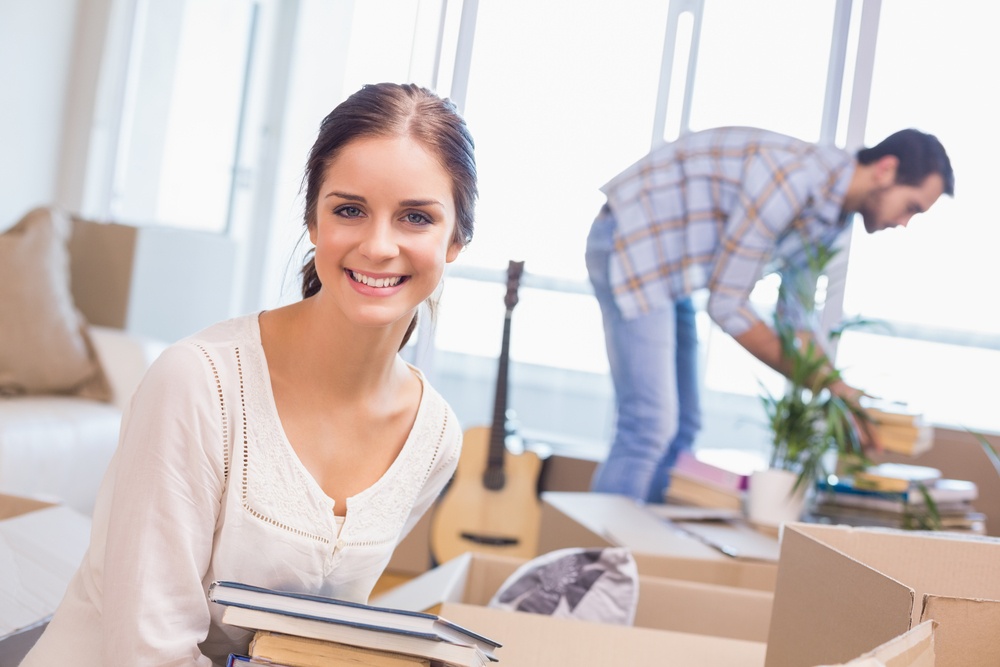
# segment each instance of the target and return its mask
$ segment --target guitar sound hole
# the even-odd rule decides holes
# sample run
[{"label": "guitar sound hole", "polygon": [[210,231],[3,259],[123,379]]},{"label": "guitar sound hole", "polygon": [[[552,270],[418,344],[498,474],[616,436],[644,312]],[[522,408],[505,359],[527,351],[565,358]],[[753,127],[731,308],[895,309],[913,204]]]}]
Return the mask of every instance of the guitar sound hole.
[{"label": "guitar sound hole", "polygon": [[483,483],[486,488],[493,491],[497,491],[503,489],[505,485],[506,479],[505,471],[501,468],[488,468],[483,475]]}]

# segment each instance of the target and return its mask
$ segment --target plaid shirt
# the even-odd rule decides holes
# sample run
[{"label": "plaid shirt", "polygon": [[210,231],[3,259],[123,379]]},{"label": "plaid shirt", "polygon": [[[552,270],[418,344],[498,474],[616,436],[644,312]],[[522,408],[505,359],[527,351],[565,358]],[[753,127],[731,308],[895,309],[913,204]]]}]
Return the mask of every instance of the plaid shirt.
[{"label": "plaid shirt", "polygon": [[[708,313],[730,335],[740,335],[760,320],[748,298],[758,280],[767,273],[779,271],[783,281],[807,279],[807,244],[832,245],[849,222],[841,208],[855,165],[854,157],[843,149],[818,145],[761,129],[733,127],[694,132],[656,148],[602,188],[616,222],[615,247],[610,263],[610,276],[618,304],[626,319],[663,307],[701,288],[709,288]],[[809,315],[792,303],[785,304],[790,322],[798,327],[808,326]]]}]

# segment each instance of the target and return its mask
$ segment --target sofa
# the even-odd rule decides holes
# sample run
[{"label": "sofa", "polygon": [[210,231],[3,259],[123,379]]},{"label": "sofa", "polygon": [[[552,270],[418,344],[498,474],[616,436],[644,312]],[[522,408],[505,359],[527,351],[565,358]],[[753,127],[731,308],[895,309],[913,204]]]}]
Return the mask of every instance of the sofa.
[{"label": "sofa", "polygon": [[92,512],[98,488],[117,443],[122,412],[147,367],[166,346],[163,342],[127,331],[124,325],[131,257],[127,251],[134,236],[134,227],[85,221],[54,208],[37,208],[0,235],[0,492],[60,502],[88,516]]}]

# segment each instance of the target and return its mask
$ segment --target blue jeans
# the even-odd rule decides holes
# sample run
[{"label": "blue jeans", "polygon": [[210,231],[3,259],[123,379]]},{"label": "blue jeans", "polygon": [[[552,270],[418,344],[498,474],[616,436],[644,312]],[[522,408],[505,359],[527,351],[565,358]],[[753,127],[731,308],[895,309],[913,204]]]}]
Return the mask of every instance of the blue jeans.
[{"label": "blue jeans", "polygon": [[616,420],[614,437],[607,458],[597,469],[591,484],[591,491],[620,494],[645,502],[663,503],[671,471],[680,451],[690,449],[701,424],[697,358],[697,333],[694,308],[689,297],[676,300],[673,308],[662,309],[630,319],[623,318],[614,300],[609,278],[609,261],[613,247],[614,220],[606,206],[594,222],[587,240],[586,261],[589,277],[602,312],[609,365],[615,393]]}]

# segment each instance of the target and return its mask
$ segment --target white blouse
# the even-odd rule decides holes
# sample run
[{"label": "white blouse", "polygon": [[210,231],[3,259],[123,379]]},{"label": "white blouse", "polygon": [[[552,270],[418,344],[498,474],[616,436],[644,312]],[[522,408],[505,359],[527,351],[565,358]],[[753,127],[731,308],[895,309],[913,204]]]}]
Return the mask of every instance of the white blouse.
[{"label": "white blouse", "polygon": [[302,464],[285,436],[277,415],[256,313],[217,324],[168,348],[147,372],[123,418],[119,445],[97,498],[89,550],[46,631],[21,667],[73,664],[81,667],[124,665],[224,665],[229,652],[245,652],[251,633],[220,622],[223,606],[207,601],[207,588],[214,579],[235,580],[266,587],[366,601],[397,544],[429,508],[455,470],[461,446],[461,430],[452,409],[415,368],[424,388],[415,423],[399,455],[380,480],[347,500],[346,520],[338,527],[333,503]]}]

